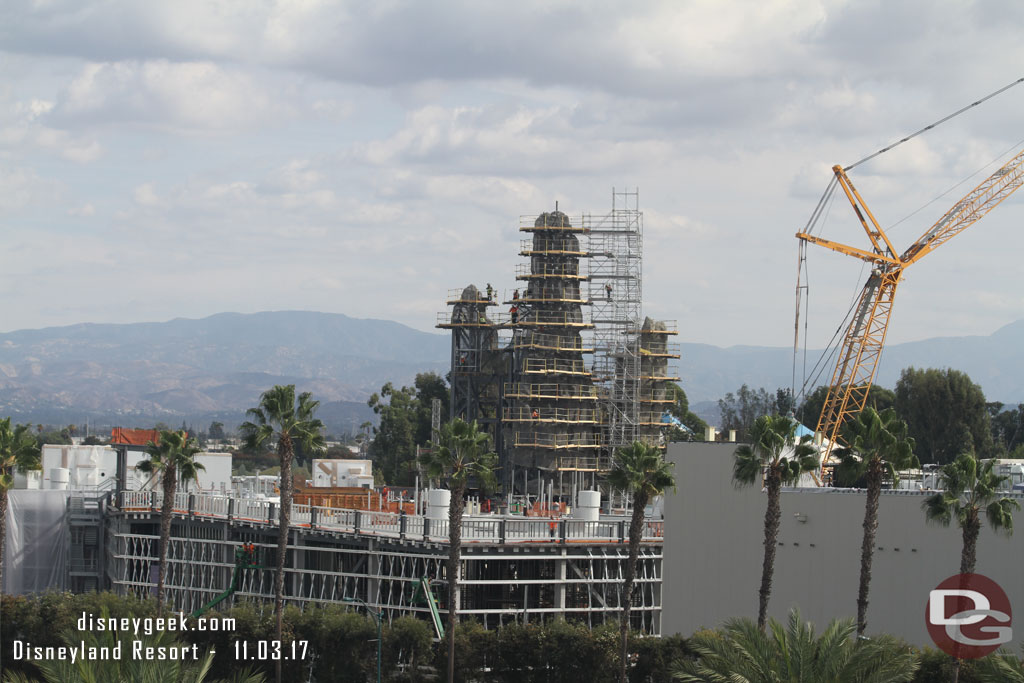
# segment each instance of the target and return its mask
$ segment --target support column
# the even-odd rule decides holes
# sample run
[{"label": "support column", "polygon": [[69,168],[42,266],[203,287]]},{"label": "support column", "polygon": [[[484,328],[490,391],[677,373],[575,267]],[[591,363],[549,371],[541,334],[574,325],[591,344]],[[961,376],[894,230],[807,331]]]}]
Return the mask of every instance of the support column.
[{"label": "support column", "polygon": [[369,538],[367,548],[368,552],[367,557],[366,573],[367,577],[366,586],[366,594],[363,599],[367,604],[372,605],[377,604],[377,599],[379,583],[380,558],[376,551],[379,543],[377,539]]},{"label": "support column", "polygon": [[558,581],[556,591],[556,605],[559,609],[564,611],[566,607],[566,588],[567,570],[566,547],[561,548],[561,556],[557,561],[556,573]]}]

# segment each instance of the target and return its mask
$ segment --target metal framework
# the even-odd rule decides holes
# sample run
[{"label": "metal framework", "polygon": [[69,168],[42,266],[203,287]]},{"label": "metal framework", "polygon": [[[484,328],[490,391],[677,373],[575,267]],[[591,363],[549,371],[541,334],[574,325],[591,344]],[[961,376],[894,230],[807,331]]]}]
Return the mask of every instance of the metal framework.
[{"label": "metal framework", "polygon": [[[451,312],[438,315],[438,327],[452,331],[449,415],[469,421],[475,420],[492,426],[497,422],[501,398],[500,391],[507,372],[507,358],[500,351],[499,331],[500,325],[488,312],[488,308],[496,305],[495,292],[483,293],[471,284],[466,289],[449,291],[447,303],[452,307]],[[499,429],[492,428],[496,448],[501,451],[501,434]]]},{"label": "metal framework", "polygon": [[[582,217],[571,218],[557,209],[551,212],[521,218],[519,230],[532,235],[520,244],[520,254],[530,260],[516,268],[516,279],[523,284],[506,303],[510,306],[509,321],[513,331],[509,347],[512,354],[511,371],[502,413],[509,446],[507,484],[511,492],[519,481],[512,468],[534,471],[542,494],[545,487],[540,482],[546,475],[553,482],[553,472],[579,469],[581,463],[595,471],[600,465],[601,427],[605,415],[594,403],[594,388],[590,369],[582,356],[594,350],[581,335],[592,327],[588,310],[592,302],[586,290],[590,253],[586,246],[587,230]],[[529,492],[529,473],[523,478],[522,493]]]},{"label": "metal framework", "polygon": [[822,466],[823,470],[830,464],[830,457],[844,423],[863,409],[881,357],[896,289],[906,268],[978,221],[1024,183],[1024,151],[1021,151],[959,201],[901,255],[897,255],[894,247],[841,166],[832,167],[837,181],[844,191],[872,245],[871,251],[842,244],[800,232],[796,238],[866,261],[874,266],[863,289],[852,319],[847,328],[817,429],[826,439]]},{"label": "metal framework", "polygon": [[[621,588],[628,555],[628,518],[606,521],[487,516],[467,516],[463,522],[463,569],[459,602],[461,615],[491,628],[514,622],[542,622],[562,617],[594,626],[617,620],[621,609]],[[285,587],[287,602],[300,607],[358,597],[389,620],[408,615],[429,619],[428,606],[412,602],[416,584],[422,577],[444,584],[447,553],[447,521],[417,516],[293,505],[295,528],[289,543]],[[273,505],[249,500],[198,494],[176,495],[165,583],[168,599],[178,609],[192,611],[222,592],[230,580],[235,549],[242,543],[255,543],[263,566],[274,567],[277,535]],[[149,595],[155,588],[160,492],[124,492],[107,521],[110,585],[121,594]],[[632,625],[645,633],[660,634],[663,522],[648,520],[638,563]],[[271,610],[274,596],[273,569],[244,569],[236,593],[222,604],[223,609],[240,600],[254,600]]]},{"label": "metal framework", "polygon": [[437,327],[452,331],[452,415],[491,421],[506,494],[566,498],[587,481],[608,470],[614,450],[638,439],[658,444],[665,424],[661,412],[674,402],[666,384],[676,379],[669,371],[670,361],[679,357],[678,345],[668,343],[667,336],[676,334],[675,324],[645,320],[642,315],[642,218],[637,191],[612,192],[612,211],[600,216],[586,214],[570,217],[559,210],[521,217],[519,231],[531,235],[520,242],[520,255],[529,259],[514,270],[519,287],[500,301],[509,311],[496,312],[488,308],[500,302],[490,284],[484,294],[474,286],[448,293],[451,311],[438,314]]},{"label": "metal framework", "polygon": [[638,340],[642,324],[642,213],[639,209],[639,192],[612,191],[612,211],[602,216],[585,216],[590,256],[589,298],[592,304],[593,344],[595,351],[593,366],[595,381],[607,394],[609,417],[604,429],[609,452],[618,447],[630,444],[641,436],[639,425],[642,366]]}]

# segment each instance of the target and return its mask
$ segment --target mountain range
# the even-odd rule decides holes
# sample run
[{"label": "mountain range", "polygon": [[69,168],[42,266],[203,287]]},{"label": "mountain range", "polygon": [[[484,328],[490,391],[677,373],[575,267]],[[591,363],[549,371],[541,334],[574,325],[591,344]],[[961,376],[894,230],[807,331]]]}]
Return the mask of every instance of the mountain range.
[{"label": "mountain range", "polygon": [[[89,421],[103,425],[145,426],[159,420],[173,425],[183,421],[200,428],[214,419],[233,425],[257,402],[260,393],[274,384],[293,383],[322,401],[321,416],[334,434],[353,430],[374,416],[364,402],[388,380],[399,386],[411,383],[419,371],[447,372],[450,347],[449,335],[422,332],[392,321],[354,318],[339,314],[282,311],[251,314],[223,313],[200,319],[177,319],[162,323],[82,324],[0,334],[0,415],[14,415],[16,420],[54,424]],[[965,371],[990,399],[1011,403],[1024,402],[1024,368],[1019,361],[1024,343],[1024,321],[1014,322],[987,336],[947,337],[887,346],[876,382],[892,389],[905,366],[950,368]],[[726,348],[683,342],[678,372],[692,405],[702,405],[708,415],[715,400],[745,384],[772,390],[792,384],[792,348],[736,346]],[[808,364],[812,366],[821,352],[808,351]],[[828,380],[830,366],[819,380]]]},{"label": "mountain range", "polygon": [[245,410],[255,405],[261,392],[275,384],[295,384],[300,391],[310,391],[323,403],[319,415],[334,433],[352,431],[374,415],[364,402],[387,381],[410,385],[418,371],[446,372],[449,342],[446,336],[421,332],[395,322],[312,312],[284,311],[249,314],[224,313],[197,320],[177,319],[162,323],[84,324],[0,334],[0,413],[16,415],[18,420],[56,424],[90,421],[100,424],[142,426],[160,420],[173,425],[182,420],[201,428],[214,419],[230,424],[241,422]]},{"label": "mountain range", "polygon": [[[986,336],[943,337],[886,346],[874,382],[887,388],[894,388],[903,369],[913,366],[919,368],[951,368],[965,372],[977,384],[981,386],[988,400],[1017,404],[1024,400],[1024,319],[1009,324]],[[691,402],[713,401],[745,383],[752,388],[764,387],[771,391],[778,387],[790,387],[792,383],[793,348],[745,346],[723,348],[702,344],[682,343],[679,367],[682,383]],[[834,361],[833,355],[818,379],[817,384],[826,383],[831,379]],[[821,350],[807,350],[808,375],[821,355]],[[803,378],[803,354],[801,350],[797,375],[798,390]]]}]

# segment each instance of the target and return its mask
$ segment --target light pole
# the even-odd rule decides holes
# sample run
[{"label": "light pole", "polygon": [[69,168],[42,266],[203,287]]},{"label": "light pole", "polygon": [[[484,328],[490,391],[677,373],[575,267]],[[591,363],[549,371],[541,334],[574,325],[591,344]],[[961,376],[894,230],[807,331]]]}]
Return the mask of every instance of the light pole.
[{"label": "light pole", "polygon": [[381,683],[381,658],[382,636],[382,612],[373,609],[365,602],[358,598],[343,597],[342,600],[347,603],[357,603],[362,605],[370,615],[374,617],[377,627],[377,683]]}]

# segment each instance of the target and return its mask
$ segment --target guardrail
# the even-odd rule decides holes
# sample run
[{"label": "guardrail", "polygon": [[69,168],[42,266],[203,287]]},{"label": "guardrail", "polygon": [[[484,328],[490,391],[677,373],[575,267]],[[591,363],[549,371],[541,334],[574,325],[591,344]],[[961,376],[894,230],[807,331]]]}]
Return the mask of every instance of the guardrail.
[{"label": "guardrail", "polygon": [[[462,540],[468,544],[547,543],[626,543],[628,539],[629,519],[592,521],[575,519],[534,517],[524,518],[484,515],[463,517]],[[364,510],[344,509],[292,504],[291,524],[296,527],[324,531],[334,531],[358,535],[446,543],[448,539],[448,519],[432,519],[421,515]],[[277,504],[266,501],[202,494],[183,493],[175,496],[174,514],[191,518],[224,519],[232,523],[241,523],[273,527],[278,525],[279,511]],[[120,508],[124,513],[159,514],[162,495],[160,491],[125,491],[120,494]],[[661,542],[664,534],[663,521],[646,519],[642,539],[648,542]]]}]

